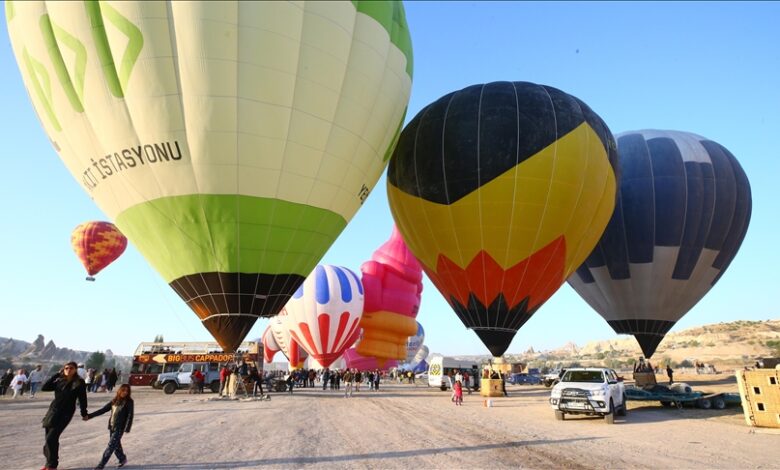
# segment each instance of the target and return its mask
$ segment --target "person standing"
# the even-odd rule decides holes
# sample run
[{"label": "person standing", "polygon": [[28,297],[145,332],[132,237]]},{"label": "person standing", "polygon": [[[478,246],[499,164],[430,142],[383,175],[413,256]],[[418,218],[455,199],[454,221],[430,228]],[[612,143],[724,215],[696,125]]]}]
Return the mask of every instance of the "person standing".
[{"label": "person standing", "polygon": [[108,445],[102,456],[100,463],[95,468],[98,470],[103,469],[112,455],[115,454],[119,460],[118,468],[124,467],[127,463],[127,457],[123,450],[121,443],[121,439],[124,433],[129,433],[131,429],[134,416],[134,403],[131,397],[131,392],[130,385],[126,384],[121,384],[114,398],[103,407],[83,418],[86,421],[109,411],[111,412],[108,425],[110,436]]},{"label": "person standing", "polygon": [[219,396],[227,395],[226,390],[227,383],[230,372],[227,363],[220,369],[220,385]]},{"label": "person standing", "polygon": [[30,374],[29,380],[30,384],[30,398],[33,398],[40,387],[43,381],[44,377],[44,373],[41,365],[37,365],[36,367]]},{"label": "person standing", "polygon": [[79,363],[77,367],[77,373],[83,381],[86,377],[87,372],[83,363]]},{"label": "person standing", "polygon": [[285,379],[288,388],[288,392],[289,394],[293,394],[293,390],[295,382],[294,374],[295,373],[292,372],[288,373]]},{"label": "person standing", "polygon": [[6,393],[14,376],[12,369],[8,368],[6,372],[0,379],[0,396],[5,396]]},{"label": "person standing", "polygon": [[10,386],[13,390],[13,394],[12,398],[16,399],[17,395],[22,395],[23,388],[28,381],[28,378],[23,369],[19,369],[17,373],[10,382]]},{"label": "person standing", "polygon": [[43,391],[54,391],[54,397],[45,416],[42,420],[42,425],[45,430],[45,444],[43,448],[43,453],[46,459],[46,464],[44,468],[49,470],[58,468],[59,458],[59,440],[60,436],[70,422],[75,412],[77,399],[80,407],[81,417],[88,416],[86,387],[83,380],[77,373],[77,366],[75,362],[68,362],[59,373],[55,374],[41,386]]},{"label": "person standing", "polygon": [[112,368],[109,373],[108,378],[108,392],[112,392],[118,380],[118,376],[115,368]]},{"label": "person standing", "polygon": [[460,381],[457,379],[453,385],[453,393],[454,401],[456,406],[461,406],[463,401],[463,394],[462,385]]},{"label": "person standing", "polygon": [[343,380],[345,384],[345,392],[344,396],[347,398],[352,396],[353,375],[350,369],[346,369],[343,376]]},{"label": "person standing", "polygon": [[263,398],[262,382],[262,378],[258,370],[254,365],[250,369],[249,377],[253,384],[253,397],[257,397],[257,393],[259,389],[260,394],[260,398]]},{"label": "person standing", "polygon": [[374,374],[374,379],[373,377],[374,383],[374,390],[377,391],[379,390],[379,386],[381,378],[381,374],[379,370],[377,369]]},{"label": "person standing", "polygon": [[673,370],[670,365],[671,364],[667,364],[666,371],[667,375],[669,379],[669,385],[671,386],[673,383]]}]

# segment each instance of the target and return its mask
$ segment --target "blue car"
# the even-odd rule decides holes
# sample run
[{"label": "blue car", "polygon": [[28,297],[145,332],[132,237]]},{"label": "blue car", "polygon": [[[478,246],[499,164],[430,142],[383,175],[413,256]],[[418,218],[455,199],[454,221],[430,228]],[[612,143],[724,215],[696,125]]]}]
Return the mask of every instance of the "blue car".
[{"label": "blue car", "polygon": [[508,383],[517,385],[521,384],[536,385],[541,383],[541,377],[534,375],[530,375],[526,373],[514,373],[509,377],[507,381]]}]

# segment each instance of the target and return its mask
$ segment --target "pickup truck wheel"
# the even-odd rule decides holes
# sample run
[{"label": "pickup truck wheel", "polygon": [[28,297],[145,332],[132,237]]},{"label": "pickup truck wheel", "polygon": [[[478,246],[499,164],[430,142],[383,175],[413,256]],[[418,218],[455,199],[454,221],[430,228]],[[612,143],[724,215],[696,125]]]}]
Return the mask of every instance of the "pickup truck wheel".
[{"label": "pickup truck wheel", "polygon": [[612,399],[610,399],[609,412],[608,414],[604,415],[604,419],[607,424],[614,424],[615,409],[614,406]]},{"label": "pickup truck wheel", "polygon": [[166,394],[172,394],[177,390],[177,386],[176,383],[172,382],[168,382],[163,385],[163,392]]},{"label": "pickup truck wheel", "polygon": [[565,415],[562,411],[558,410],[555,410],[555,416],[556,420],[562,421],[565,420]]},{"label": "pickup truck wheel", "polygon": [[621,406],[617,409],[617,412],[618,416],[625,417],[627,414],[627,405],[625,393],[622,398],[622,402]]}]

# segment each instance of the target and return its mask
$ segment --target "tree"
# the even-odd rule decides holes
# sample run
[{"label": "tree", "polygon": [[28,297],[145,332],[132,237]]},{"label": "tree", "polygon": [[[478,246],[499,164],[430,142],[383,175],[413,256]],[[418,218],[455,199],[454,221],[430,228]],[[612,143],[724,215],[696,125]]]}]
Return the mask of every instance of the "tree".
[{"label": "tree", "polygon": [[153,342],[156,343],[163,343],[164,341],[163,335],[161,334],[157,334],[159,335],[156,335]]},{"label": "tree", "polygon": [[86,367],[91,368],[97,370],[101,369],[105,361],[105,354],[99,351],[95,351],[95,352],[91,354],[88,358],[86,362]]}]

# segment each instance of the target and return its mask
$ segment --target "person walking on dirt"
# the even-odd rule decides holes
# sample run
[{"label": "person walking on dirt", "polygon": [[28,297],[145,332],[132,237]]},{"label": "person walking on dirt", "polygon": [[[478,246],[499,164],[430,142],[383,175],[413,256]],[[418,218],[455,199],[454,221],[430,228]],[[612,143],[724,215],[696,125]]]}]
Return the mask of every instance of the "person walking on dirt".
[{"label": "person walking on dirt", "polygon": [[453,385],[453,394],[454,402],[456,406],[462,406],[463,398],[463,391],[461,382],[457,379]]},{"label": "person walking on dirt", "polygon": [[669,378],[669,385],[671,386],[673,383],[673,370],[670,365],[671,364],[667,364],[666,372]]},{"label": "person walking on dirt", "polygon": [[129,433],[131,429],[134,415],[134,403],[131,397],[130,385],[124,384],[119,387],[114,398],[100,409],[88,415],[82,419],[86,421],[110,411],[111,413],[107,427],[110,433],[110,437],[108,445],[103,454],[100,462],[95,468],[99,470],[103,469],[112,455],[115,454],[119,460],[117,467],[120,468],[125,466],[127,462],[127,457],[124,453],[121,443],[121,439],[124,433]]},{"label": "person walking on dirt", "polygon": [[45,430],[45,444],[43,448],[43,453],[46,459],[45,469],[57,469],[59,461],[59,440],[60,436],[70,422],[76,410],[76,401],[78,401],[82,418],[88,416],[86,386],[83,380],[77,373],[77,364],[73,362],[68,362],[59,373],[53,375],[42,387],[41,391],[54,391],[54,397],[47,412],[42,421],[42,425]]}]

